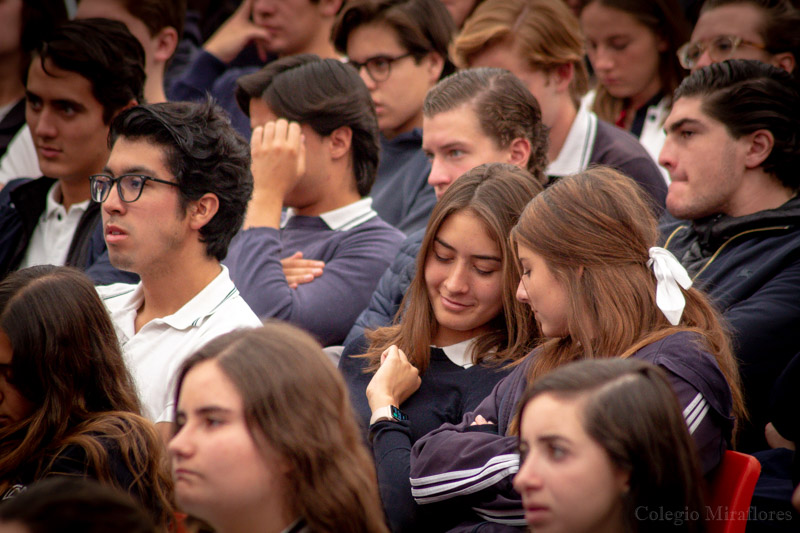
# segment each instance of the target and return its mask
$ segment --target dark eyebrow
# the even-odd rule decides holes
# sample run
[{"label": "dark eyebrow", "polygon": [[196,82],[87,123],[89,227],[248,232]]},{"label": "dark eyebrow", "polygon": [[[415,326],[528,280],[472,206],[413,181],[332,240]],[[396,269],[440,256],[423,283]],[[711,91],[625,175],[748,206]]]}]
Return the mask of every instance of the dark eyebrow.
[{"label": "dark eyebrow", "polygon": [[[154,170],[144,166],[134,166],[130,167],[126,167],[119,175],[139,174],[154,177],[158,177]],[[108,166],[104,166],[103,171],[113,177],[115,174]]]},{"label": "dark eyebrow", "polygon": [[666,132],[670,133],[674,132],[684,126],[689,125],[702,126],[701,122],[695,119],[687,118],[679,120],[665,128]]},{"label": "dark eyebrow", "polygon": [[200,415],[215,414],[228,414],[233,412],[233,410],[219,406],[206,406],[195,409],[195,413]]},{"label": "dark eyebrow", "polygon": [[[502,263],[502,258],[496,256],[480,255],[471,255],[470,257],[474,259],[494,261]],[[435,242],[448,249],[455,252],[457,250],[453,246],[445,242],[438,237],[435,237],[434,240]]]}]

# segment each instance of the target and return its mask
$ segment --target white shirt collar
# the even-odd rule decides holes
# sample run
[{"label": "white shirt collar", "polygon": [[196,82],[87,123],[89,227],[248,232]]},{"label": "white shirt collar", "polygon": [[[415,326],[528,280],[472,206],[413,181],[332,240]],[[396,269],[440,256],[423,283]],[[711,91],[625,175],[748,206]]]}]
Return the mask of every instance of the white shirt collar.
[{"label": "white shirt collar", "polygon": [[443,347],[439,347],[445,354],[451,362],[466,369],[473,366],[472,349],[474,344],[475,338],[472,338],[453,345]]},{"label": "white shirt collar", "polygon": [[[198,326],[205,318],[213,314],[220,305],[238,293],[230,278],[229,271],[225,265],[221,265],[222,271],[212,281],[177,311],[171,315],[156,319],[152,322],[162,322],[177,330],[183,330]],[[144,296],[142,282],[135,285],[116,284],[109,287],[120,289],[109,294],[100,294],[103,300],[126,295],[127,303],[111,313],[112,317],[130,315],[135,319],[137,313],[143,302]],[[126,331],[128,337],[134,337],[130,331]]]},{"label": "white shirt collar", "polygon": [[[44,212],[44,218],[48,219],[56,216],[60,213],[66,213],[66,210],[63,205],[59,200],[61,197],[60,182],[56,181],[48,192],[46,199],[46,204]],[[70,210],[71,212],[74,208],[77,212],[85,212],[89,205],[90,200],[85,200],[85,201],[77,203],[71,205]]]},{"label": "white shirt collar", "polygon": [[[372,197],[366,197],[340,208],[339,208],[320,214],[319,217],[333,230],[348,230],[378,215],[371,207],[372,203]],[[293,208],[288,208],[281,223],[281,227],[285,226],[289,219],[296,215]]]},{"label": "white shirt collar", "polygon": [[580,106],[563,145],[556,159],[550,163],[545,172],[549,176],[562,177],[580,172],[588,167],[594,146],[597,128],[597,115]]}]

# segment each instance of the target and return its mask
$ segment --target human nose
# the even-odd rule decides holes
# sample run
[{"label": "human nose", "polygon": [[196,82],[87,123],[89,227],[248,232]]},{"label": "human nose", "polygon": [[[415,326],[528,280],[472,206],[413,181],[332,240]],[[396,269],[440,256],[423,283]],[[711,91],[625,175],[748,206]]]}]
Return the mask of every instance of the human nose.
[{"label": "human nose", "polygon": [[514,489],[519,493],[524,495],[526,491],[534,490],[542,487],[542,479],[538,468],[535,453],[530,451],[521,463],[518,471],[513,480]]},{"label": "human nose", "polygon": [[714,61],[711,57],[708,49],[704,49],[701,54],[698,58],[691,70],[693,72],[699,69],[714,63]]},{"label": "human nose", "polygon": [[104,211],[110,214],[113,213],[120,213],[126,211],[127,204],[123,202],[119,195],[119,181],[112,183],[109,190],[108,195],[102,205]]},{"label": "human nose", "polygon": [[447,291],[452,294],[466,293],[469,290],[468,273],[469,266],[458,260],[456,260],[452,265],[444,284]]},{"label": "human nose", "polygon": [[593,58],[591,62],[594,69],[598,71],[607,71],[612,69],[614,65],[614,56],[608,48],[604,46],[598,46],[593,54]]},{"label": "human nose", "polygon": [[668,135],[659,154],[658,160],[658,164],[671,172],[675,167],[675,157],[673,143],[669,135]]},{"label": "human nose", "polygon": [[434,157],[431,163],[431,168],[428,179],[428,183],[435,189],[437,200],[440,199],[453,180],[451,178],[444,165],[437,161]]},{"label": "human nose", "polygon": [[377,83],[373,80],[367,69],[366,65],[362,65],[358,67],[359,75],[367,87],[369,91],[373,91],[377,88]]},{"label": "human nose", "polygon": [[183,425],[173,436],[168,443],[167,448],[170,456],[173,460],[178,457],[184,458],[190,456],[194,450],[194,445],[187,425]]},{"label": "human nose", "polygon": [[525,304],[529,304],[529,298],[526,286],[524,284],[523,280],[521,279],[518,285],[516,292],[516,299],[520,302]]},{"label": "human nose", "polygon": [[37,113],[34,119],[35,124],[33,124],[32,130],[35,136],[43,138],[52,138],[57,136],[58,131],[54,114],[49,109],[45,108]]}]

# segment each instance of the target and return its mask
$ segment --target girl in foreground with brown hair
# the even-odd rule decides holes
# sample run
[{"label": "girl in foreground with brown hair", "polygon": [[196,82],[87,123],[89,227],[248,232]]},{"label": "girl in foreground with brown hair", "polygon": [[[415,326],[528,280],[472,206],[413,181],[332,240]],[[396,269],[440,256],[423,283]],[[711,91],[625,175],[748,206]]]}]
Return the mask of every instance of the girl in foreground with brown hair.
[{"label": "girl in foreground with brown hair", "polygon": [[456,423],[465,413],[473,409],[509,371],[502,366],[526,354],[536,339],[530,309],[514,299],[513,292],[520,279],[507,236],[526,204],[542,188],[529,172],[512,165],[499,163],[477,166],[457,179],[446,191],[432,212],[417,259],[416,275],[405,295],[396,324],[370,332],[345,347],[340,363],[362,426],[368,433],[377,468],[383,504],[392,530],[397,531],[420,527],[443,531],[454,517],[445,513],[422,518],[412,498],[408,478],[410,448],[417,439],[446,422]]},{"label": "girl in foreground with brown hair", "polygon": [[515,418],[519,431],[520,468],[513,482],[522,499],[527,524],[533,528],[576,532],[671,531],[704,532],[703,484],[696,453],[677,399],[664,372],[644,361],[613,358],[569,363],[539,378],[526,389]]},{"label": "girl in foreground with brown hair", "polygon": [[125,366],[112,323],[90,280],[77,270],[65,267],[35,266],[12,273],[0,283],[0,497],[6,499],[24,490],[28,485],[47,477],[60,476],[92,478],[129,493],[149,510],[156,522],[164,531],[173,520],[172,485],[161,442],[152,423],[140,416],[140,405],[131,376]]},{"label": "girl in foreground with brown hair", "polygon": [[529,203],[512,233],[523,274],[516,296],[532,308],[545,341],[499,384],[474,412],[466,414],[459,425],[447,424],[419,440],[412,451],[411,472],[412,491],[418,504],[460,500],[462,508],[473,510],[472,520],[524,525],[520,497],[511,487],[511,475],[518,469],[519,459],[515,452],[517,429],[511,418],[526,384],[555,368],[574,360],[619,357],[646,360],[666,370],[673,388],[680,401],[689,430],[694,439],[705,474],[717,466],[732,438],[735,417],[744,413],[737,366],[730,349],[728,337],[706,297],[693,288],[684,268],[665,250],[654,247],[657,237],[656,222],[635,183],[612,168],[598,167],[560,180]]},{"label": "girl in foreground with brown hair", "polygon": [[310,335],[290,324],[271,322],[258,329],[234,331],[214,339],[187,360],[178,373],[176,395],[176,433],[169,444],[178,503],[184,511],[209,523],[219,533],[328,533],[387,533],[378,497],[374,468],[362,442],[342,378]]}]

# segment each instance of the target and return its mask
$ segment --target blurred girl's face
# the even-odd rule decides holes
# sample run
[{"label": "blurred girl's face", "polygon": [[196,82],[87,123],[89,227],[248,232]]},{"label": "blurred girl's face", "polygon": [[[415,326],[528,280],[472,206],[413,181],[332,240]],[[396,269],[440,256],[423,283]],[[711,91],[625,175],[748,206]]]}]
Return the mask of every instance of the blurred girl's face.
[{"label": "blurred girl's face", "polygon": [[431,304],[438,326],[433,343],[438,346],[447,346],[470,339],[489,330],[489,323],[502,311],[503,261],[499,245],[489,234],[483,221],[468,211],[459,211],[448,216],[440,226],[435,238],[432,249],[426,258],[424,270],[425,280]]},{"label": "blurred girl's face", "polygon": [[668,44],[629,13],[603,5],[596,0],[583,9],[580,18],[581,26],[587,42],[587,54],[601,84],[616,98],[631,99],[633,104],[637,107],[645,103],[662,89],[659,73],[660,53],[666,50]]},{"label": "blurred girl's face", "polygon": [[254,441],[245,419],[242,397],[231,381],[220,369],[216,361],[201,362],[190,370],[184,379],[179,397],[176,421],[177,432],[168,445],[171,458],[177,502],[183,510],[205,520],[220,531],[231,530],[230,524],[252,523],[260,517],[267,516],[280,530],[294,520],[289,511],[287,488],[289,469],[283,457],[264,440]]},{"label": "blurred girl's face", "polygon": [[29,416],[34,410],[34,404],[22,395],[13,383],[12,368],[13,351],[10,340],[4,331],[0,331],[0,428],[23,420]]},{"label": "blurred girl's face", "polygon": [[526,522],[538,533],[596,533],[624,531],[622,495],[628,490],[629,475],[614,466],[605,450],[585,432],[582,417],[585,400],[581,398],[563,398],[545,393],[534,398],[524,409],[520,425],[520,468],[513,481],[514,487],[522,496]]},{"label": "blurred girl's face", "polygon": [[546,337],[565,337],[568,333],[569,297],[566,288],[555,276],[542,256],[522,244],[518,244],[517,249],[522,273],[516,296],[519,301],[530,306],[540,327],[542,334]]}]

